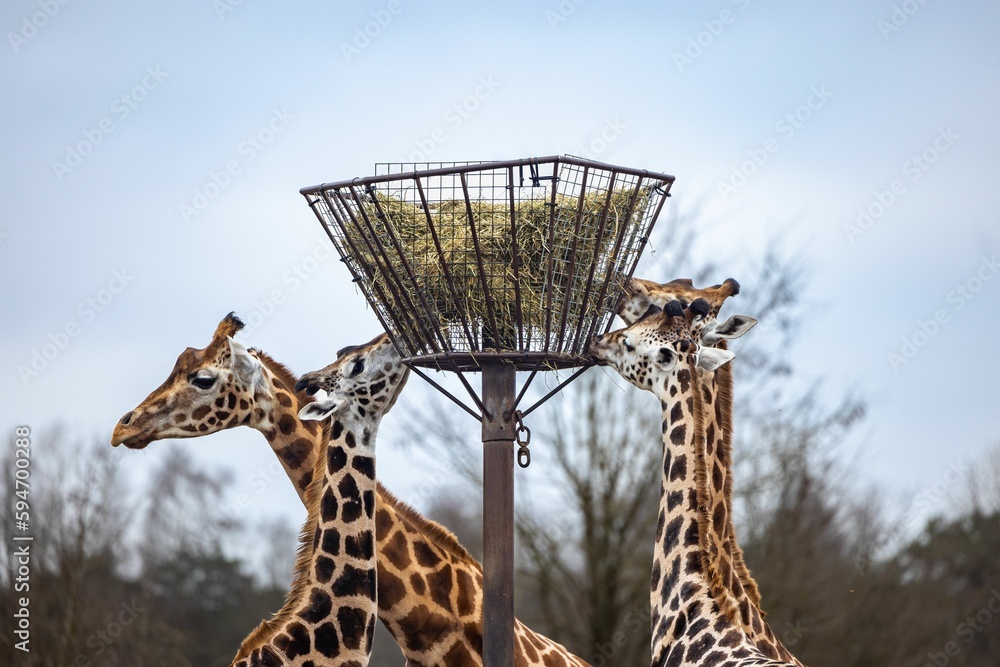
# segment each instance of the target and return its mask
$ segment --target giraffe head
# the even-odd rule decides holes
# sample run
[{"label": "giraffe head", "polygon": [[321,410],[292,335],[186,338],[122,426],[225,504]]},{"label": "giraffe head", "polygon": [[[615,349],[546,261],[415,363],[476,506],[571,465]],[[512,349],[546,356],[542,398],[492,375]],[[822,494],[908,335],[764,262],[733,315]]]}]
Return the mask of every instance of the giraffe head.
[{"label": "giraffe head", "polygon": [[724,339],[738,338],[751,329],[757,322],[753,317],[735,314],[719,325],[717,318],[723,304],[729,297],[739,294],[740,286],[736,280],[728,278],[721,284],[706,288],[694,288],[691,279],[678,279],[662,284],[633,277],[626,286],[623,297],[619,304],[617,313],[628,325],[636,322],[652,304],[662,308],[672,301],[677,301],[692,313],[691,331],[703,346],[713,345]]},{"label": "giraffe head", "polygon": [[686,312],[681,302],[676,300],[667,303],[665,308],[650,304],[645,313],[629,326],[592,339],[589,351],[599,364],[613,367],[626,380],[641,389],[657,392],[664,386],[664,378],[673,373],[684,360],[693,358],[700,369],[712,371],[733,358],[733,353],[727,350],[705,347],[698,342],[692,330],[692,323],[696,316],[689,308]]},{"label": "giraffe head", "polygon": [[337,360],[323,369],[302,375],[295,386],[296,391],[303,391],[317,399],[302,408],[299,415],[302,420],[321,420],[336,414],[349,411],[343,418],[378,421],[394,404],[407,380],[409,371],[387,334],[383,333],[364,345],[345,347],[338,352]]},{"label": "giraffe head", "polygon": [[[276,390],[268,380],[260,359],[232,337],[245,325],[231,312],[220,322],[208,346],[203,349],[188,348],[181,353],[167,379],[138,406],[124,415],[117,424],[112,435],[112,446],[123,444],[128,448],[139,449],[158,439],[196,437],[240,425],[251,425],[261,415],[257,400],[262,392],[272,393]],[[291,395],[281,397],[291,402]]]}]

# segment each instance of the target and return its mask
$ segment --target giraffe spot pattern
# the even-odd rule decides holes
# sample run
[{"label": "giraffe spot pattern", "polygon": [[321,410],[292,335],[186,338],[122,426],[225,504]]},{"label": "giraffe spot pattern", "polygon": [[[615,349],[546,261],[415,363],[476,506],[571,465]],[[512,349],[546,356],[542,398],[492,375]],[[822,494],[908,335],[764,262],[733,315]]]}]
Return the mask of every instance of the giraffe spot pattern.
[{"label": "giraffe spot pattern", "polygon": [[462,667],[469,664],[474,664],[475,660],[466,647],[460,643],[455,643],[449,652],[443,657],[443,665],[446,667]]},{"label": "giraffe spot pattern", "polygon": [[446,564],[438,571],[429,573],[426,577],[428,588],[430,592],[432,600],[442,608],[451,611],[451,593],[453,585],[452,573],[452,569],[450,565]]},{"label": "giraffe spot pattern", "polygon": [[381,563],[377,563],[377,598],[379,609],[388,610],[393,608],[406,597],[407,593],[406,587],[402,580],[382,567]]},{"label": "giraffe spot pattern", "polygon": [[303,438],[298,438],[291,443],[279,452],[279,456],[290,469],[295,470],[299,468],[312,451],[312,443]]},{"label": "giraffe spot pattern", "polygon": [[308,606],[304,609],[298,612],[298,616],[310,624],[315,624],[321,621],[329,615],[332,609],[332,601],[329,594],[322,590],[314,588],[311,591]]},{"label": "giraffe spot pattern", "polygon": [[328,621],[317,627],[314,631],[314,645],[317,651],[326,657],[336,657],[340,651],[339,639],[334,624]]},{"label": "giraffe spot pattern", "polygon": [[376,594],[374,570],[358,568],[348,563],[343,569],[340,575],[331,586],[332,593],[338,598],[343,598],[355,595],[368,598],[375,599]]},{"label": "giraffe spot pattern", "polygon": [[423,596],[426,591],[426,585],[421,575],[417,573],[413,573],[410,577],[410,585],[416,595]]},{"label": "giraffe spot pattern", "polygon": [[402,572],[409,567],[411,560],[409,553],[409,545],[402,533],[396,533],[389,542],[388,547],[383,553],[393,565]]},{"label": "giraffe spot pattern", "polygon": [[380,537],[380,542],[384,541],[382,537],[388,535],[393,526],[392,520],[389,514],[386,510],[379,508],[375,514],[376,535]]},{"label": "giraffe spot pattern", "polygon": [[374,557],[374,542],[372,533],[368,530],[358,535],[349,535],[344,538],[344,554],[360,559],[369,559]]},{"label": "giraffe spot pattern", "polygon": [[318,582],[324,584],[328,583],[335,572],[336,564],[334,560],[321,555],[317,557],[315,568],[315,575]]},{"label": "giraffe spot pattern", "polygon": [[335,556],[340,554],[340,534],[336,527],[332,527],[323,530],[322,551]]},{"label": "giraffe spot pattern", "polygon": [[275,646],[283,652],[286,658],[292,660],[299,656],[306,655],[311,651],[311,643],[308,631],[305,626],[297,622],[293,622],[287,629],[287,634],[283,634],[276,638],[274,642]]},{"label": "giraffe spot pattern", "polygon": [[457,613],[461,616],[465,616],[471,614],[475,611],[476,607],[475,585],[471,576],[465,571],[456,569],[458,594],[457,597]]},{"label": "giraffe spot pattern", "polygon": [[364,513],[369,520],[373,517],[375,509],[375,496],[374,492],[370,490],[366,490],[363,494]]},{"label": "giraffe spot pattern", "polygon": [[687,458],[683,453],[674,458],[670,471],[669,481],[680,480],[686,479],[687,475]]},{"label": "giraffe spot pattern", "polygon": [[426,606],[421,604],[414,607],[406,616],[399,620],[399,627],[406,640],[407,647],[411,650],[421,649],[442,638],[445,633],[451,629],[451,621],[446,617],[431,611]]},{"label": "giraffe spot pattern", "polygon": [[338,510],[338,501],[335,493],[332,489],[327,488],[321,501],[321,516],[323,521],[326,522],[334,521],[336,519]]},{"label": "giraffe spot pattern", "polygon": [[279,429],[283,435],[290,435],[295,429],[296,423],[296,419],[289,414],[284,414],[279,418],[278,425]]},{"label": "giraffe spot pattern", "polygon": [[329,473],[334,473],[339,471],[346,465],[347,459],[346,453],[342,448],[335,446],[329,446],[327,449],[327,464]]},{"label": "giraffe spot pattern", "polygon": [[417,562],[422,566],[430,568],[436,567],[441,562],[441,558],[433,550],[430,546],[421,542],[419,542],[414,545],[414,552]]},{"label": "giraffe spot pattern", "polygon": [[369,479],[375,479],[375,461],[372,457],[362,456],[356,456],[353,460],[351,464],[353,468],[361,473],[365,477]]},{"label": "giraffe spot pattern", "polygon": [[344,606],[337,610],[337,619],[340,629],[340,634],[343,639],[344,646],[349,649],[356,650],[360,648],[367,628],[368,613],[361,609],[357,608]]}]

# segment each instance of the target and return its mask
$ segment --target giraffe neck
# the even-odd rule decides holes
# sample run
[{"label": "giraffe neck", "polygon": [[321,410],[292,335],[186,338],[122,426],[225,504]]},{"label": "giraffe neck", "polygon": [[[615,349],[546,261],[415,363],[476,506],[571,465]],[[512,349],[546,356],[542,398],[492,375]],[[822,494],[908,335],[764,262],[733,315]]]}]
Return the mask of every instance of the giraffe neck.
[{"label": "giraffe neck", "polygon": [[256,388],[253,398],[250,426],[264,435],[301,500],[306,505],[306,492],[313,478],[317,452],[325,445],[327,439],[321,422],[299,420],[298,413],[304,404],[294,389],[295,378],[282,366],[263,353],[255,352],[267,371],[267,386]]},{"label": "giraffe neck", "polygon": [[[706,419],[706,467],[708,471],[708,504],[713,536],[708,545],[709,567],[725,588],[717,593],[729,617],[766,656],[800,664],[777,638],[765,620],[760,604],[760,593],[744,561],[742,550],[737,541],[732,512],[732,413],[733,397],[732,364],[728,363],[713,372],[700,372],[699,376],[702,386]],[[725,348],[724,340],[717,347]]]},{"label": "giraffe neck", "polygon": [[[426,519],[376,483],[375,491],[378,618],[391,634],[410,665],[449,664],[482,665],[482,617],[483,587],[481,567],[444,528]],[[313,478],[316,454],[327,441],[319,422],[302,422],[297,415],[303,403],[293,390],[294,380],[283,379],[282,367],[262,353],[257,353],[272,377],[273,392],[258,393],[254,401],[262,410],[260,422],[250,424],[265,436],[307,508],[306,492]],[[515,643],[520,665],[543,665],[547,656],[552,665],[586,665],[559,644],[518,622],[514,628],[519,640]],[[281,400],[279,391],[285,391],[291,399]],[[313,545],[310,541],[305,547],[312,553]],[[315,471],[321,477],[325,469]]]},{"label": "giraffe neck", "polygon": [[314,478],[307,491],[309,515],[300,538],[302,544],[296,568],[296,577],[284,606],[270,621],[266,621],[245,640],[232,664],[237,667],[252,667],[256,665],[366,665],[371,651],[376,613],[375,498],[376,491],[374,443],[378,420],[360,418],[346,412],[333,418],[329,441],[324,455],[316,458]]},{"label": "giraffe neck", "polygon": [[708,566],[709,558],[705,547],[705,536],[711,525],[707,510],[708,475],[705,445],[704,398],[692,355],[680,360],[681,368],[669,376],[659,395],[663,412],[663,459],[660,504],[651,585],[652,665],[695,665],[717,652],[730,657],[760,659],[764,657],[737,626],[731,623],[717,595],[718,584]]}]

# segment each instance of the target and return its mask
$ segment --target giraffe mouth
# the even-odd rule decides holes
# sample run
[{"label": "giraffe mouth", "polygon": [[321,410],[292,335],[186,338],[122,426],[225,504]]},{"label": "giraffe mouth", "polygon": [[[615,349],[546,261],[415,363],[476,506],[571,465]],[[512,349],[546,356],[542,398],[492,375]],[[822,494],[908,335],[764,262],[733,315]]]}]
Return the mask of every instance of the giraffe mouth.
[{"label": "giraffe mouth", "polygon": [[111,446],[115,447],[122,445],[129,449],[143,449],[149,445],[155,438],[150,437],[146,435],[137,435],[122,439],[114,439]]}]

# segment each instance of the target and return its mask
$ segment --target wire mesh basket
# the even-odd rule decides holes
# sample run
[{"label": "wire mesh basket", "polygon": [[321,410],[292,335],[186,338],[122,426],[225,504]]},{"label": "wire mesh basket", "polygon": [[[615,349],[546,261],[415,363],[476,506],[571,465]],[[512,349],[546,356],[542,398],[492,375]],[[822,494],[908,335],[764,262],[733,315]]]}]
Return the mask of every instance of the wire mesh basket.
[{"label": "wire mesh basket", "polygon": [[675,177],[565,156],[493,162],[377,164],[376,175],[301,189],[377,316],[409,365],[455,370],[477,370],[485,359],[503,359],[523,370],[591,365],[585,351],[591,335],[606,332],[625,282],[631,275]]}]

